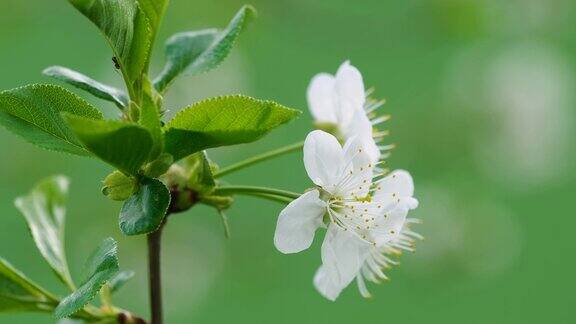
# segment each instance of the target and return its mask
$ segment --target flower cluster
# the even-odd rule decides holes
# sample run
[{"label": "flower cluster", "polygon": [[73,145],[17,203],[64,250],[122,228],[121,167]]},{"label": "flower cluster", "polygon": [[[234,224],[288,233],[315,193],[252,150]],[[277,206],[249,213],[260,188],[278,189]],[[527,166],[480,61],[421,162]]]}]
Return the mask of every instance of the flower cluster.
[{"label": "flower cluster", "polygon": [[419,202],[413,198],[413,183],[409,172],[399,170],[386,174],[379,166],[386,156],[389,146],[378,146],[382,132],[375,130],[373,126],[385,120],[385,117],[375,117],[373,111],[383,103],[367,100],[361,73],[346,61],[334,76],[325,73],[319,74],[313,78],[308,89],[308,103],[319,130],[312,131],[307,137],[304,144],[304,163],[307,174],[316,186],[295,200],[282,210],[278,219],[274,242],[277,249],[283,253],[294,253],[302,251],[310,247],[317,229],[322,227],[327,230],[321,249],[322,264],[314,276],[314,285],[321,294],[331,300],[335,300],[343,289],[356,279],[362,296],[370,297],[364,279],[375,282],[386,278],[383,270],[397,263],[392,257],[404,250],[412,250],[414,241],[421,237],[409,228],[415,220],[407,218],[409,210],[416,208]]}]

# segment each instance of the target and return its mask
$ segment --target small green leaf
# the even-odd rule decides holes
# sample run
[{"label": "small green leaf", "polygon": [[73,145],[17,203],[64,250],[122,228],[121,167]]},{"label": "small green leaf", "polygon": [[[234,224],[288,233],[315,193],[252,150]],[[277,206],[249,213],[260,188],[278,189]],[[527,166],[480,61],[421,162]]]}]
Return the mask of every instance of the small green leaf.
[{"label": "small green leaf", "polygon": [[129,199],[125,201],[120,213],[120,229],[126,235],[137,235],[150,233],[155,231],[161,225],[169,206],[171,197],[168,189],[163,183],[156,179],[144,178],[141,182],[140,186],[137,192],[132,195]]},{"label": "small green leaf", "polygon": [[80,310],[94,298],[104,284],[108,281],[119,271],[119,267],[117,253],[117,244],[115,240],[111,238],[106,238],[88,259],[84,269],[85,278],[81,286],[75,291],[63,299],[54,311],[55,317],[60,318],[69,316]]},{"label": "small green leaf", "polygon": [[111,47],[128,84],[132,85],[134,81],[139,80],[147,66],[151,42],[150,26],[144,12],[140,8],[135,0],[68,0],[73,6],[96,25],[105,36]]},{"label": "small green leaf", "polygon": [[129,198],[138,188],[137,181],[135,178],[128,176],[123,173],[119,171],[114,171],[105,178],[103,182],[102,193],[112,200],[119,201],[123,201]]},{"label": "small green leaf", "polygon": [[244,96],[230,96],[218,97],[201,101],[179,112],[165,127],[165,151],[173,155],[175,161],[194,153],[208,148],[252,142],[259,139],[273,129],[295,118],[300,112],[271,101],[263,101]]},{"label": "small green leaf", "polygon": [[164,68],[154,81],[156,88],[162,93],[168,86],[179,74],[184,73],[192,75],[202,73],[210,70],[216,67],[227,57],[240,33],[251,19],[255,16],[255,9],[250,6],[243,6],[232,19],[227,27],[221,31],[214,29],[179,33],[174,35],[167,41],[165,50],[166,54],[167,62]]},{"label": "small green leaf", "polygon": [[167,61],[163,69],[154,81],[154,85],[159,92],[164,92],[173,81],[181,74],[186,72],[186,68],[208,49],[220,33],[217,29],[208,29],[197,31],[185,32],[173,35],[167,42],[165,52]]},{"label": "small green leaf", "polygon": [[133,175],[137,174],[141,166],[148,160],[152,144],[152,139],[150,133],[144,128],[136,124],[117,121],[89,119],[71,115],[66,115],[66,120],[77,136],[87,149],[102,160],[114,166],[123,172]]},{"label": "small green leaf", "polygon": [[120,272],[110,280],[108,284],[110,287],[111,292],[114,293],[121,289],[126,283],[134,277],[135,273],[134,271],[124,271]]},{"label": "small green leaf", "polygon": [[216,184],[212,173],[209,160],[205,151],[201,151],[187,157],[185,160],[184,166],[189,175],[187,186],[191,189],[202,194],[210,193],[214,188]]},{"label": "small green leaf", "polygon": [[0,257],[0,312],[11,311],[51,311],[57,303],[57,300],[49,293],[29,279],[4,259]]},{"label": "small green leaf", "polygon": [[162,125],[160,117],[160,112],[157,107],[156,100],[157,94],[155,90],[146,78],[144,89],[143,103],[140,111],[139,124],[147,129],[152,137],[153,143],[150,153],[149,161],[151,161],[157,158],[163,150],[163,140]]},{"label": "small green leaf", "polygon": [[152,161],[146,165],[145,164],[144,171],[144,175],[151,178],[155,178],[159,177],[168,171],[168,170],[173,163],[173,158],[170,154],[162,153],[156,160]]},{"label": "small green leaf", "polygon": [[120,108],[127,106],[129,99],[123,91],[113,87],[104,84],[78,72],[64,67],[55,66],[44,69],[43,74],[64,82],[83,90],[99,98],[115,103]]},{"label": "small green leaf", "polygon": [[83,146],[59,114],[65,112],[74,115],[97,119],[101,119],[102,115],[98,110],[79,97],[65,89],[54,85],[29,85],[19,88],[0,92],[0,124],[31,143],[46,149],[65,152],[80,155],[89,155],[89,153]]},{"label": "small green leaf", "polygon": [[151,37],[149,38],[153,41],[154,40],[160,25],[161,21],[170,0],[138,0],[140,7],[145,14],[148,19],[150,26],[150,31]]},{"label": "small green leaf", "polygon": [[70,287],[74,286],[68,267],[65,254],[64,243],[64,235],[66,204],[68,194],[69,180],[63,176],[55,176],[46,179],[38,183],[28,195],[19,197],[15,201],[16,206],[25,218],[29,229],[39,251],[63,283]]}]

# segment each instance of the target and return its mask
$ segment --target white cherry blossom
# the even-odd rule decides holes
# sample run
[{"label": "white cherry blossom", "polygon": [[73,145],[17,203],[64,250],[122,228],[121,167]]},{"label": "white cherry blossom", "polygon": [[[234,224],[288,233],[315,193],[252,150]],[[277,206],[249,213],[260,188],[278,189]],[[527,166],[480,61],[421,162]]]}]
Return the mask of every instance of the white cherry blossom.
[{"label": "white cherry blossom", "polygon": [[328,229],[322,245],[322,265],[315,278],[315,285],[319,292],[328,299],[335,300],[341,291],[362,271],[370,254],[373,249],[384,247],[398,237],[404,225],[406,217],[405,209],[416,208],[417,202],[412,196],[412,180],[406,171],[395,171],[388,176],[380,179],[378,174],[374,174],[374,163],[367,152],[362,138],[351,138],[342,146],[334,136],[322,131],[313,131],[307,136],[304,146],[304,164],[309,177],[317,187],[305,193],[288,205],[279,215],[274,241],[276,248],[283,253],[295,253],[309,248],[312,243],[316,230],[322,226]]},{"label": "white cherry blossom", "polygon": [[312,78],[307,91],[307,98],[310,111],[315,120],[318,127],[322,129],[331,129],[335,135],[345,141],[351,138],[361,138],[365,144],[367,152],[373,162],[377,162],[381,157],[386,156],[392,145],[377,145],[387,133],[376,130],[373,126],[388,120],[388,116],[376,116],[373,112],[385,102],[367,99],[362,74],[346,60],[339,68],[336,75],[325,73],[318,74]]},{"label": "white cherry blossom", "polygon": [[[414,209],[418,206],[418,201],[413,198],[413,182],[409,172],[398,170],[376,182],[376,186],[372,196],[373,201],[394,201],[393,208],[384,214],[382,220],[392,220],[389,225],[392,229],[389,235],[381,235],[363,253],[362,263],[355,275],[361,295],[366,298],[371,296],[366,287],[364,278],[376,283],[388,278],[382,271],[398,263],[390,256],[397,255],[403,250],[411,250],[415,239],[422,237],[409,229],[409,225],[417,220],[406,218],[409,210]],[[340,282],[326,262],[321,265],[314,278],[314,283],[317,289],[322,295],[331,300],[335,300],[348,283]]]},{"label": "white cherry blossom", "polygon": [[[384,270],[399,263],[392,258],[399,255],[403,250],[412,251],[416,239],[421,239],[422,237],[410,229],[410,225],[419,221],[412,218],[406,219],[409,210],[414,209],[418,206],[418,201],[412,197],[414,188],[412,179],[408,172],[399,169],[377,182],[377,186],[372,199],[381,201],[392,199],[396,202],[395,207],[384,215],[384,219],[390,218],[397,222],[395,228],[401,229],[392,235],[380,238],[380,240],[370,246],[356,275],[358,287],[362,296],[367,298],[371,296],[365,284],[365,279],[377,283],[387,279]],[[324,264],[318,270],[314,279],[315,286],[326,298],[334,300],[345,286],[340,283],[329,275],[329,271]]]}]

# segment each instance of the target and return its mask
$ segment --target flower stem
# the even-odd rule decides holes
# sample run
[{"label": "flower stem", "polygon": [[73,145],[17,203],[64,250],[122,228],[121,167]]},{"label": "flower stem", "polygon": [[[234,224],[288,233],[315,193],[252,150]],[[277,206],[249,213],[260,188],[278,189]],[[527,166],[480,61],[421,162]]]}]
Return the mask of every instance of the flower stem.
[{"label": "flower stem", "polygon": [[258,193],[243,193],[246,195],[265,199],[283,204],[288,204],[294,200],[291,198],[284,197],[270,194]]},{"label": "flower stem", "polygon": [[149,279],[149,290],[151,314],[151,324],[162,324],[163,322],[161,275],[161,266],[160,262],[161,256],[161,238],[162,232],[165,222],[154,232],[147,235],[148,246],[148,257]]},{"label": "flower stem", "polygon": [[295,151],[300,150],[303,146],[304,142],[299,142],[264,153],[255,156],[245,160],[236,163],[222,169],[214,173],[214,178],[218,178],[228,174],[247,167],[279,156]]},{"label": "flower stem", "polygon": [[247,195],[260,196],[263,194],[269,196],[276,196],[290,199],[294,199],[299,198],[300,194],[292,192],[279,189],[263,187],[251,186],[221,186],[216,189],[215,194],[219,195],[234,194],[243,194]]}]

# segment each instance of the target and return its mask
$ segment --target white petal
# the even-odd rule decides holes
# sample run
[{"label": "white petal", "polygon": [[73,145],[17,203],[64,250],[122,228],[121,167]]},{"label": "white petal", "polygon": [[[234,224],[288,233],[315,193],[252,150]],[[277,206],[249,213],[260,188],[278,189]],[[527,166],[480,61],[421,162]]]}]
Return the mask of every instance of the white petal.
[{"label": "white petal", "polygon": [[314,285],[318,292],[323,296],[331,301],[335,301],[341,292],[345,287],[340,286],[339,284],[330,278],[324,266],[320,266],[316,273],[314,277]]},{"label": "white petal", "polygon": [[384,216],[379,218],[376,222],[378,226],[378,232],[372,232],[374,240],[378,246],[380,246],[393,240],[398,237],[406,221],[406,217],[408,213],[409,209],[406,207],[401,205],[389,212],[384,214]]},{"label": "white petal", "polygon": [[304,162],[307,173],[309,177],[316,185],[320,186],[329,191],[331,190],[333,185],[337,183],[341,177],[342,170],[344,161],[342,147],[336,138],[332,135],[323,131],[316,130],[309,133],[305,141],[303,150],[304,154]]},{"label": "white petal", "polygon": [[318,190],[313,190],[305,193],[289,204],[282,210],[278,219],[274,239],[274,243],[277,249],[283,253],[295,253],[309,248],[313,240],[316,229],[322,225],[322,218],[325,211],[325,203],[319,199],[319,194]]},{"label": "white petal", "polygon": [[337,117],[340,123],[344,125],[350,122],[355,111],[363,109],[365,101],[365,94],[364,85],[361,73],[354,66],[350,65],[349,61],[345,61],[339,68],[337,72],[335,86],[338,103]]},{"label": "white petal", "polygon": [[363,145],[371,159],[373,163],[378,162],[381,154],[377,144],[373,138],[373,128],[372,124],[366,114],[363,110],[359,110],[355,112],[351,122],[347,127],[348,128],[342,130],[342,131],[347,139],[354,138],[352,137],[360,138],[363,143]]},{"label": "white petal", "polygon": [[413,180],[411,176],[407,171],[401,170],[395,170],[379,182],[381,188],[377,193],[395,193],[400,196],[407,197],[412,197],[414,192],[414,187]]},{"label": "white petal", "polygon": [[345,231],[336,225],[331,224],[328,229],[326,236],[322,245],[322,259],[324,270],[328,280],[332,281],[335,286],[343,288],[347,286],[356,276],[360,270],[369,252],[370,245],[353,234],[349,231]]},{"label": "white petal", "polygon": [[412,178],[408,172],[403,170],[396,170],[378,182],[377,188],[374,194],[373,199],[387,206],[393,206],[401,204],[409,209],[415,209],[418,205],[418,201],[412,197],[414,190],[414,186]]},{"label": "white petal", "polygon": [[365,139],[366,147],[365,147],[368,154],[368,155],[373,163],[377,163],[380,159],[381,155],[380,149],[379,149],[377,144],[371,135]]},{"label": "white petal", "polygon": [[334,98],[335,84],[335,77],[326,73],[320,73],[313,77],[307,89],[307,99],[310,111],[315,120],[319,122],[337,123]]},{"label": "white petal", "polygon": [[352,197],[363,198],[368,194],[372,181],[374,166],[375,165],[367,152],[365,141],[359,137],[354,137],[346,141],[343,149],[344,151],[345,170],[343,172],[343,177],[346,177],[346,181],[340,181],[339,192],[341,194],[345,197]]}]

